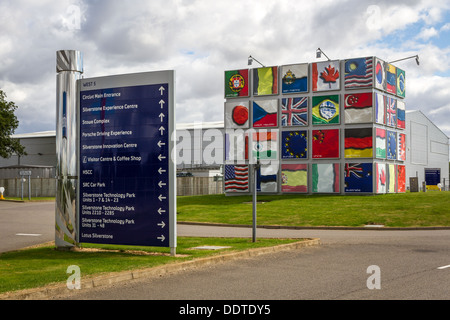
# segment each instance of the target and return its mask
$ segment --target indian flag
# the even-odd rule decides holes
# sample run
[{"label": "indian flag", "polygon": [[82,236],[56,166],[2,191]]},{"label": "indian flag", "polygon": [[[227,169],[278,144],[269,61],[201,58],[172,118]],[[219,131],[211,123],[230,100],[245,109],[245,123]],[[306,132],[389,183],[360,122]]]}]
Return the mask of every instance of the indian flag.
[{"label": "indian flag", "polygon": [[277,151],[278,147],[277,136],[277,131],[273,130],[268,131],[253,132],[252,148],[252,154],[254,159],[264,159],[277,160]]}]

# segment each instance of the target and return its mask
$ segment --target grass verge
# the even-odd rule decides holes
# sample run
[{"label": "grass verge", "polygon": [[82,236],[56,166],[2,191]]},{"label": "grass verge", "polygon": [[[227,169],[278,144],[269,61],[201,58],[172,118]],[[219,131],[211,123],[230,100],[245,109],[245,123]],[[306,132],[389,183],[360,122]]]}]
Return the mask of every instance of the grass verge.
[{"label": "grass verge", "polygon": [[[298,226],[346,226],[355,227],[370,224],[380,224],[390,227],[413,227],[450,226],[450,192],[429,192],[411,193],[407,192],[403,194],[391,194],[360,196],[342,195],[258,195],[257,214],[257,225]],[[206,196],[190,196],[178,197],[177,206],[177,221],[192,222],[202,222],[251,225],[252,221],[252,196],[240,196],[208,195]]]},{"label": "grass verge", "polygon": [[[66,273],[69,265],[76,265],[80,268],[82,277],[86,276],[99,275],[115,272],[154,267],[165,264],[196,259],[219,254],[256,248],[273,246],[300,241],[300,239],[266,239],[262,238],[253,243],[250,238],[214,238],[192,237],[178,237],[177,256],[169,256],[170,248],[124,246],[84,244],[81,251],[58,251],[50,244],[43,246],[8,252],[0,254],[0,293],[39,287],[55,283],[65,282],[71,274]],[[229,246],[230,248],[218,250],[201,250],[192,248],[205,245],[212,246]]]}]

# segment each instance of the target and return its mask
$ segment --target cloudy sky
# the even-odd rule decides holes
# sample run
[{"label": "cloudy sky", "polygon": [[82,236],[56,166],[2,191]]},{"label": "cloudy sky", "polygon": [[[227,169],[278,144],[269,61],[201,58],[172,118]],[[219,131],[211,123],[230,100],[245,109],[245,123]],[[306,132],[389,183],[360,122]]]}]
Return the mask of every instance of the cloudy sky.
[{"label": "cloudy sky", "polygon": [[419,54],[420,66],[410,59],[395,64],[406,71],[406,105],[408,110],[419,109],[450,137],[450,0],[427,0],[377,1],[355,0],[325,1],[281,0],[247,0],[237,1],[215,0],[131,0],[127,1],[109,0],[1,0],[0,5],[0,87],[19,108],[16,113],[21,124],[15,133],[55,130],[56,70],[56,50],[75,49],[84,52],[84,78],[126,73],[174,69],[177,75],[177,122],[212,121],[223,120],[224,70],[247,68],[247,59],[250,54],[266,65],[278,65],[317,61],[315,51],[319,46],[332,60],[376,55],[387,62]]}]

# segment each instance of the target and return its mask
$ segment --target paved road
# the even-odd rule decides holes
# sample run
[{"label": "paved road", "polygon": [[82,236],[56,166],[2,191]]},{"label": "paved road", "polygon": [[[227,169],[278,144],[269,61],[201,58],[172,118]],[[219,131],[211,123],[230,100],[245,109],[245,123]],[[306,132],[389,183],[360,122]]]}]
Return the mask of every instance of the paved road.
[{"label": "paved road", "polygon": [[[287,300],[310,299],[342,300],[351,299],[446,299],[450,299],[450,268],[441,268],[450,265],[450,230],[422,231],[381,231],[285,230],[285,236],[310,237],[320,237],[323,242],[322,246],[270,254],[253,258],[240,260],[154,279],[138,281],[132,283],[116,285],[111,287],[78,292],[69,299],[156,299],[187,299],[202,300],[215,299],[222,300],[237,299],[241,300],[280,299]],[[179,226],[181,234],[197,235],[201,233],[219,236],[223,230],[228,235],[247,235],[252,232],[244,228],[204,228],[189,226]],[[368,272],[369,266],[378,266],[379,282],[371,279],[376,275],[373,271]],[[268,232],[275,237],[275,230],[261,230],[260,234]],[[373,287],[379,283],[380,289]]]},{"label": "paved road", "polygon": [[[257,229],[257,237],[266,237],[321,238],[322,246],[265,255],[253,258],[231,261],[221,264],[162,277],[157,279],[141,280],[105,288],[76,291],[69,299],[124,299],[186,300],[233,299],[283,299],[287,300],[310,299],[335,299],[339,300],[352,299],[450,299],[450,230],[381,231],[369,230],[303,230]],[[5,248],[5,243],[14,243],[15,247],[38,241],[53,240],[53,203],[0,205],[0,251]],[[242,236],[251,237],[251,228],[207,227],[187,225],[178,225],[178,235],[203,236]],[[31,237],[26,241],[15,233],[42,233],[41,238]],[[368,289],[368,285],[380,284],[380,289]],[[378,268],[376,273],[367,273],[370,266]],[[379,274],[378,282],[370,280]],[[8,212],[7,208],[14,208],[14,212]]]},{"label": "paved road", "polygon": [[0,201],[0,252],[15,250],[29,246],[54,240],[55,234],[55,202],[18,202]]}]

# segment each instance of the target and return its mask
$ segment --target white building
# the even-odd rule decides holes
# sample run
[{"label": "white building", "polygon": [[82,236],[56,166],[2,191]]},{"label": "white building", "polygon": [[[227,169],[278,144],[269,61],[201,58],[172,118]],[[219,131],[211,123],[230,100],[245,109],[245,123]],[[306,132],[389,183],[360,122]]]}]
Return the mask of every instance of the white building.
[{"label": "white building", "polygon": [[425,171],[428,169],[440,169],[440,183],[448,190],[450,185],[449,180],[449,138],[432,122],[420,111],[416,110],[406,111],[406,184],[409,189],[409,177],[417,177],[420,185],[425,181]]}]

